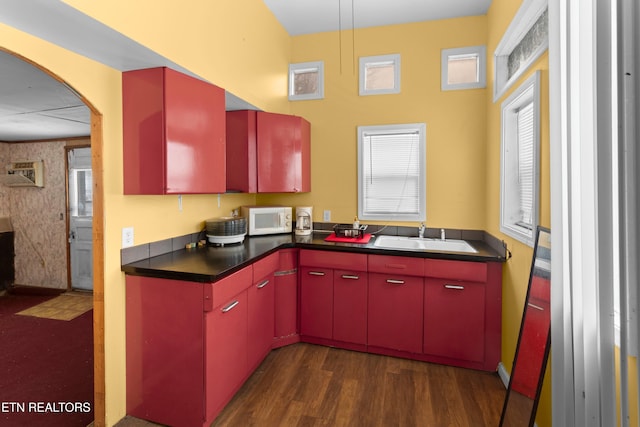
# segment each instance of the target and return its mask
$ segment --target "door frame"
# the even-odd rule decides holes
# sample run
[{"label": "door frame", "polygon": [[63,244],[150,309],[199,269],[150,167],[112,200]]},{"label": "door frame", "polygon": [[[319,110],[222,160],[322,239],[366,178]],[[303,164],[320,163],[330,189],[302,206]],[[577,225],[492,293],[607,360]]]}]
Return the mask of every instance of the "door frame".
[{"label": "door frame", "polygon": [[[90,144],[81,144],[75,145],[71,144],[65,146],[65,187],[66,209],[66,231],[67,241],[66,246],[67,268],[67,291],[71,291],[73,289],[72,276],[71,253],[70,241],[69,241],[71,217],[69,199],[70,201],[69,186],[70,181],[69,172],[69,152],[75,149],[82,148],[92,148],[91,142]],[[93,165],[93,157],[92,159],[92,167]]]}]

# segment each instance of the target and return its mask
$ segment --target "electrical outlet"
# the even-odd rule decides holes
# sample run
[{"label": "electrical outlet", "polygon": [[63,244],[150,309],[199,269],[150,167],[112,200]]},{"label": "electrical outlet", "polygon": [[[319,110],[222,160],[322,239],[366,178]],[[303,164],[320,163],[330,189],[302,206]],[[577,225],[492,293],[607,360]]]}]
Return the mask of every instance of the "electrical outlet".
[{"label": "electrical outlet", "polygon": [[327,222],[331,221],[331,211],[329,210],[324,210],[323,215],[323,221]]},{"label": "electrical outlet", "polygon": [[122,228],[122,248],[126,248],[134,246],[134,228],[132,227],[124,227],[126,228]]}]

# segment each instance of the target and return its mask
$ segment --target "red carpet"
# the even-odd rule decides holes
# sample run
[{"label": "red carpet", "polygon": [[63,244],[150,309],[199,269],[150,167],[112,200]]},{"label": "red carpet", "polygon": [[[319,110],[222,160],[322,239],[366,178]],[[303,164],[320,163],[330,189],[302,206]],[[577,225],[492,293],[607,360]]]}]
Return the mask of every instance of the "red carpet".
[{"label": "red carpet", "polygon": [[32,427],[85,427],[93,421],[93,349],[92,310],[70,321],[54,320],[15,315],[19,311],[47,300],[54,296],[10,295],[0,296],[0,426],[7,427],[19,426]]}]

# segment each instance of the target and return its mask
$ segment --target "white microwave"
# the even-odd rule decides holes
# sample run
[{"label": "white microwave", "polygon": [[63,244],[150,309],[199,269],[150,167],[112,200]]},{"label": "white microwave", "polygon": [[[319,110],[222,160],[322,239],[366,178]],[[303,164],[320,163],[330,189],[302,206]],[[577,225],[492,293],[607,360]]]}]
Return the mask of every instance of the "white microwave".
[{"label": "white microwave", "polygon": [[292,207],[276,206],[241,206],[241,215],[247,220],[247,234],[251,236],[285,233],[291,233],[293,220],[292,213]]}]

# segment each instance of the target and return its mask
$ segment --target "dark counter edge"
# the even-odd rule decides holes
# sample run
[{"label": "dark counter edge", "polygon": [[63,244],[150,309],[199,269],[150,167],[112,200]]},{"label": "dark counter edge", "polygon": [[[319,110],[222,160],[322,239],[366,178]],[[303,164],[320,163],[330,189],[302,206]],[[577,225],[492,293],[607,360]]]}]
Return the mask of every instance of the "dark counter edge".
[{"label": "dark counter edge", "polygon": [[[398,256],[480,262],[504,262],[508,260],[506,244],[487,233],[481,231],[468,235],[477,239],[465,238],[464,232],[458,237],[470,242],[479,253],[474,254],[447,252],[416,251],[387,249],[374,247],[375,236],[366,244],[324,242],[329,233],[320,231],[310,236],[297,236],[293,234],[266,236],[246,237],[242,244],[220,248],[206,246],[201,248],[185,249],[183,242],[196,241],[198,233],[171,239],[171,244],[163,243],[165,249],[170,248],[170,251],[154,256],[153,243],[137,254],[147,257],[121,265],[121,271],[130,275],[205,283],[218,281],[265,257],[282,249],[293,248]],[[225,256],[225,250],[237,253]],[[125,259],[124,253],[122,259],[123,263]]]}]

